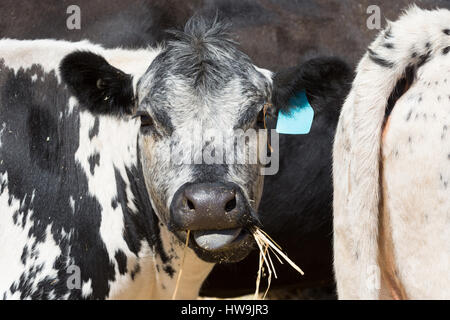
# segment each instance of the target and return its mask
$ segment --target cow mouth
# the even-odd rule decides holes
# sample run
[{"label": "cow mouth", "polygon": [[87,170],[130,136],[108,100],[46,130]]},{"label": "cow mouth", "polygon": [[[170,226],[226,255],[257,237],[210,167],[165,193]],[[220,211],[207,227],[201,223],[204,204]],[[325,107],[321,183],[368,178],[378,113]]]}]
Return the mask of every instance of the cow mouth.
[{"label": "cow mouth", "polygon": [[[246,257],[255,246],[255,242],[250,232],[245,228],[236,228],[232,229],[212,230],[191,230],[189,238],[189,247],[194,250],[198,257],[206,262],[215,263],[231,263],[240,261]],[[177,232],[178,237],[186,242],[187,232]]]},{"label": "cow mouth", "polygon": [[232,247],[242,241],[249,236],[248,232],[241,228],[234,228],[236,229],[212,230],[205,230],[193,231],[192,235],[194,241],[197,246],[205,250],[212,251],[219,250],[223,250],[228,247]]}]

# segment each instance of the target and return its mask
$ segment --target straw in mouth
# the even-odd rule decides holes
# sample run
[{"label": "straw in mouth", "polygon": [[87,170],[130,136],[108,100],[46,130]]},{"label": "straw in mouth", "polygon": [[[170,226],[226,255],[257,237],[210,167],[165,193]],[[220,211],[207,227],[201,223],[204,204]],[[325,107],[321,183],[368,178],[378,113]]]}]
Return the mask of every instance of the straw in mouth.
[{"label": "straw in mouth", "polygon": [[283,264],[283,262],[280,258],[280,256],[298,272],[302,275],[305,273],[291,260],[288,257],[284,252],[283,254],[281,247],[267,235],[264,231],[257,227],[252,229],[252,233],[260,251],[259,267],[258,272],[256,283],[256,288],[254,296],[254,299],[258,299],[259,292],[259,288],[262,275],[264,271],[264,265],[266,266],[268,274],[268,283],[267,288],[262,298],[265,299],[271,284],[272,271],[276,279],[277,276],[275,268],[271,258],[270,253],[273,253],[280,263]]},{"label": "straw in mouth", "polygon": [[[261,229],[255,226],[251,231],[260,251],[259,266],[256,283],[256,288],[254,296],[254,299],[258,299],[260,283],[266,265],[266,267],[268,274],[268,283],[267,288],[262,298],[265,299],[270,288],[272,276],[272,272],[277,279],[277,275],[270,253],[271,253],[276,257],[281,264],[283,264],[282,258],[293,268],[302,275],[304,275],[304,273],[286,254],[282,252],[282,248],[266,233]],[[172,296],[172,300],[175,300],[179,286],[180,281],[182,274],[184,263],[190,235],[190,230],[187,230],[186,240],[185,244],[179,273],[177,279],[175,288]]]}]

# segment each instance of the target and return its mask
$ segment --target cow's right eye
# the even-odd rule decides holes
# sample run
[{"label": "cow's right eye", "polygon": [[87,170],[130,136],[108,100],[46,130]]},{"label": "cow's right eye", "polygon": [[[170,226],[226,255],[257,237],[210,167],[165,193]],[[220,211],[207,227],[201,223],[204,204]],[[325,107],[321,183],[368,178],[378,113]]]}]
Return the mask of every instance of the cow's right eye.
[{"label": "cow's right eye", "polygon": [[145,131],[149,130],[154,124],[152,117],[146,112],[144,111],[138,111],[135,116],[135,117],[139,117],[141,122],[141,129]]},{"label": "cow's right eye", "polygon": [[148,115],[144,115],[140,117],[141,121],[141,127],[145,127],[152,126],[153,124],[153,119],[147,114]]}]

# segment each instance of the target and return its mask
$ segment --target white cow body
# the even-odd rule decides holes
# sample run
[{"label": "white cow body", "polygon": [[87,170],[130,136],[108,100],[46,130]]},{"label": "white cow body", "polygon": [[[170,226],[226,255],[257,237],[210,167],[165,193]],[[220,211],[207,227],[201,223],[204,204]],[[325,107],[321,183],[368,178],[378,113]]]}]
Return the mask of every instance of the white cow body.
[{"label": "white cow body", "polygon": [[[333,168],[334,184],[334,244],[335,270],[339,299],[374,299],[383,298],[406,299],[446,299],[450,298],[450,203],[450,95],[450,56],[447,49],[450,45],[450,12],[446,10],[424,11],[414,6],[396,22],[390,24],[377,38],[359,64],[352,90],[345,103],[340,118],[335,139]],[[406,91],[396,102],[390,115],[385,119],[387,104],[397,82],[408,72],[412,68],[415,76]]]}]

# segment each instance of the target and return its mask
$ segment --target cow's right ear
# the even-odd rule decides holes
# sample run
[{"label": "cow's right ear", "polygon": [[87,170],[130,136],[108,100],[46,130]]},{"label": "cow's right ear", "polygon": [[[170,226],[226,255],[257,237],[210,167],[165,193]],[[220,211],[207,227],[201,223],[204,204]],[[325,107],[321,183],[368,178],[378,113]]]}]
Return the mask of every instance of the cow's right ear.
[{"label": "cow's right ear", "polygon": [[101,56],[88,51],[76,51],[66,56],[62,61],[60,65],[60,71],[62,79],[67,85],[69,89],[76,97],[80,103],[80,107],[86,109],[95,114],[111,114],[116,115],[131,114],[134,107],[134,94],[131,76],[112,66]]},{"label": "cow's right ear", "polygon": [[276,114],[280,111],[286,114],[290,114],[290,108],[294,107],[288,102],[300,92],[305,91],[309,103],[313,108],[315,113],[319,113],[324,110],[329,114],[339,115],[340,109],[350,89],[353,78],[353,73],[350,67],[343,61],[338,58],[332,57],[321,57],[312,59],[298,66],[282,70],[276,73],[273,78],[272,101]]}]

